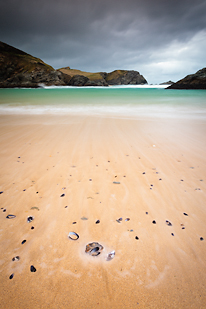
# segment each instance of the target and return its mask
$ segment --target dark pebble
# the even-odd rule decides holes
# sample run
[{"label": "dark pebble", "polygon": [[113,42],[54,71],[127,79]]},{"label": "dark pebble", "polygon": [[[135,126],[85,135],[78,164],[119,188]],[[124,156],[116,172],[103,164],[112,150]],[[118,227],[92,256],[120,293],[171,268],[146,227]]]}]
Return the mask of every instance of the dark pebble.
[{"label": "dark pebble", "polygon": [[32,272],[36,272],[36,268],[32,265],[31,264],[30,271]]},{"label": "dark pebble", "polygon": [[113,184],[120,184],[120,182],[114,181],[113,180]]},{"label": "dark pebble", "polygon": [[185,229],[185,227],[182,227],[182,229]]},{"label": "dark pebble", "polygon": [[9,277],[9,279],[13,279],[14,275],[15,274],[11,274]]},{"label": "dark pebble", "polygon": [[163,179],[159,178],[159,182],[160,181]]},{"label": "dark pebble", "polygon": [[11,219],[16,217],[17,216],[13,215],[10,214],[6,216],[6,218]]},{"label": "dark pebble", "polygon": [[173,235],[175,234],[171,233],[172,236],[175,236]]},{"label": "dark pebble", "polygon": [[166,224],[169,226],[172,226],[172,223],[170,221],[166,220]]},{"label": "dark pebble", "polygon": [[34,226],[32,226],[31,229],[34,229]]},{"label": "dark pebble", "polygon": [[25,191],[26,191],[26,189],[22,190]]},{"label": "dark pebble", "polygon": [[27,222],[29,223],[33,221],[34,219],[34,217],[30,216],[27,218]]},{"label": "dark pebble", "polygon": [[3,209],[3,212],[6,212],[6,209]]},{"label": "dark pebble", "polygon": [[182,213],[186,216],[188,216],[188,214],[186,213]]},{"label": "dark pebble", "polygon": [[92,179],[89,179],[89,181],[92,181]]},{"label": "dark pebble", "polygon": [[131,218],[126,218],[125,220],[126,222],[131,220],[129,219]]},{"label": "dark pebble", "polygon": [[36,194],[40,193],[38,192],[37,190]]},{"label": "dark pebble", "polygon": [[182,178],[180,181],[184,181]]},{"label": "dark pebble", "polygon": [[148,212],[145,213],[148,214]]},{"label": "dark pebble", "polygon": [[156,221],[154,220],[151,222],[154,224],[156,224]]},{"label": "dark pebble", "polygon": [[21,244],[24,244],[26,241],[27,240],[23,240]]},{"label": "dark pebble", "polygon": [[4,191],[0,191],[0,194],[4,193],[2,192]]},{"label": "dark pebble", "polygon": [[20,257],[18,256],[15,257],[14,258],[13,256],[12,261],[16,261],[20,260]]},{"label": "dark pebble", "polygon": [[153,187],[153,184],[149,185]]},{"label": "dark pebble", "polygon": [[66,209],[68,206],[65,206]]},{"label": "dark pebble", "polygon": [[65,195],[66,194],[61,194],[60,198],[61,197],[64,197]]},{"label": "dark pebble", "polygon": [[118,223],[121,223],[122,219],[123,218],[120,218],[116,220]]},{"label": "dark pebble", "polygon": [[98,220],[94,223],[99,224],[100,222],[100,220]]},{"label": "dark pebble", "polygon": [[78,222],[74,222],[71,224],[76,224]]},{"label": "dark pebble", "polygon": [[134,237],[136,238],[134,239],[139,240],[139,237],[137,236]]},{"label": "dark pebble", "polygon": [[143,172],[142,175],[143,173],[143,175],[147,173]]},{"label": "dark pebble", "polygon": [[17,158],[22,158],[20,156]]},{"label": "dark pebble", "polygon": [[203,241],[205,239],[202,237],[200,237],[200,240]]}]

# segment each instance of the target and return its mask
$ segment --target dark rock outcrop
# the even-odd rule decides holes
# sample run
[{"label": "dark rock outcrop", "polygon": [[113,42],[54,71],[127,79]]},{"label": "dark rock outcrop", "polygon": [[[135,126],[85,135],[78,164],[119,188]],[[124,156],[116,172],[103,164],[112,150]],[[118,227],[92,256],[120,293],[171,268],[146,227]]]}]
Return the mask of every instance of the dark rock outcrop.
[{"label": "dark rock outcrop", "polygon": [[184,78],[166,88],[167,89],[206,89],[206,68],[203,68],[195,73],[195,74],[188,75]]},{"label": "dark rock outcrop", "polygon": [[55,85],[57,86],[64,85],[68,85],[71,77],[61,72],[55,70],[50,66],[45,63],[40,59],[32,56],[26,53],[7,44],[0,42],[0,88],[12,88],[16,87],[35,88],[40,86],[43,84],[47,86]]},{"label": "dark rock outcrop", "polygon": [[108,84],[111,85],[132,85],[143,84],[147,84],[147,82],[145,78],[136,71],[130,70],[131,71],[123,70],[116,70],[112,72],[107,74],[106,78],[105,78]]},{"label": "dark rock outcrop", "polygon": [[171,85],[175,82],[172,82],[171,80],[166,82],[160,83],[160,85]]}]

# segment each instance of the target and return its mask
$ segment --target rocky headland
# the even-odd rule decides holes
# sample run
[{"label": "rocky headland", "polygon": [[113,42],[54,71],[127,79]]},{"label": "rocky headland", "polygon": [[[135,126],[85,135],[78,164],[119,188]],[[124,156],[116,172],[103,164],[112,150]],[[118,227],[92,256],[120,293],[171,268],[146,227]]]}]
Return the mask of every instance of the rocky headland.
[{"label": "rocky headland", "polygon": [[17,87],[22,88],[36,88],[44,85],[47,86],[55,85],[53,86],[98,86],[121,85],[128,85],[147,84],[146,80],[139,72],[131,70],[116,70],[110,73],[102,72],[92,73],[71,69],[67,67],[56,70],[52,67],[44,62],[42,60],[24,52],[5,43],[0,42],[0,88],[13,88]]},{"label": "rocky headland", "polygon": [[202,68],[204,69],[199,70],[194,74],[188,75],[184,78],[166,88],[167,89],[206,89],[206,68]]}]

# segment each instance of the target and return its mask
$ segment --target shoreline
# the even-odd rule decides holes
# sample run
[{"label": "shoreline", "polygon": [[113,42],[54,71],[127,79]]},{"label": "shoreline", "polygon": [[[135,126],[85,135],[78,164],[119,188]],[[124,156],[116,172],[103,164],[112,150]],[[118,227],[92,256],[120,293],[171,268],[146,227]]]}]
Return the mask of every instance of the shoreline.
[{"label": "shoreline", "polygon": [[[3,308],[97,308],[105,308],[109,306],[113,308],[177,308],[188,308],[192,306],[202,308],[206,306],[205,278],[206,234],[205,222],[206,218],[205,202],[206,198],[206,147],[205,142],[206,120],[144,118],[140,119],[124,119],[94,116],[24,115],[0,115],[0,160],[1,164],[0,191],[1,210],[0,215],[1,228],[0,241],[2,250],[0,260],[0,300]],[[96,257],[88,256],[85,252],[85,245],[94,241],[99,242],[104,248],[102,253]],[[78,233],[80,239],[73,241],[67,237],[70,231]],[[106,261],[105,256],[115,249],[115,257],[110,261]],[[27,216],[34,216],[32,223],[27,223]],[[8,214],[16,215],[15,219],[5,219]],[[20,261],[11,261],[14,256],[20,256]],[[31,264],[36,268],[36,272],[30,272]],[[122,217],[120,224],[115,220]],[[166,220],[173,224],[168,227]],[[10,274],[14,274],[13,278],[9,279]]]}]

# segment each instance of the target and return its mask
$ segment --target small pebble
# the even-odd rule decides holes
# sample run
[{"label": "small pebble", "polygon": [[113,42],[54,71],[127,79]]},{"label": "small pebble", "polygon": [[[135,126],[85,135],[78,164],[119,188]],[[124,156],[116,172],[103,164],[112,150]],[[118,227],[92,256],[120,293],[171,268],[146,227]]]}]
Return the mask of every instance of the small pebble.
[{"label": "small pebble", "polygon": [[172,236],[175,236],[173,235],[175,234],[171,233]]},{"label": "small pebble", "polygon": [[131,220],[129,219],[131,218],[126,218],[125,220],[126,222]]},{"label": "small pebble", "polygon": [[13,279],[14,275],[13,272],[9,277],[9,279]]},{"label": "small pebble", "polygon": [[116,220],[118,223],[122,223],[120,222],[124,219],[120,218]]},{"label": "small pebble", "polygon": [[29,216],[27,219],[28,224],[29,223],[33,221],[34,219],[34,217],[33,216]]},{"label": "small pebble", "polygon": [[92,181],[92,179],[89,179],[89,181]]},{"label": "small pebble", "polygon": [[120,182],[114,181],[113,180],[113,184],[120,184]]},{"label": "small pebble", "polygon": [[36,194],[40,193],[38,192],[37,190]]},{"label": "small pebble", "polygon": [[81,220],[88,220],[88,218],[86,217],[81,217]]},{"label": "small pebble", "polygon": [[36,272],[36,268],[32,265],[31,264],[30,271],[32,272]]},{"label": "small pebble", "polygon": [[166,220],[166,224],[169,226],[172,226],[172,223],[170,221]]},{"label": "small pebble", "polygon": [[25,191],[26,191],[26,189],[22,190]]},{"label": "small pebble", "polygon": [[184,212],[183,214],[186,216],[188,216],[188,214]]},{"label": "small pebble", "polygon": [[0,194],[4,193],[2,192],[4,191],[0,191]]},{"label": "small pebble", "polygon": [[78,222],[74,222],[71,224],[76,224]]},{"label": "small pebble", "polygon": [[66,209],[68,206],[65,206]]},{"label": "small pebble", "polygon": [[100,220],[98,220],[94,223],[99,224],[100,222]]},{"label": "small pebble", "polygon": [[20,260],[20,257],[18,256],[15,257],[14,258],[13,256],[12,261],[16,261]]},{"label": "small pebble", "polygon": [[6,212],[6,209],[3,209],[3,212]]},{"label": "small pebble", "polygon": [[143,172],[142,175],[143,173],[143,175],[147,173]]},{"label": "small pebble", "polygon": [[6,216],[7,219],[11,219],[16,217],[17,216],[13,215],[10,214]]},{"label": "small pebble", "polygon": [[61,194],[60,197],[64,197],[65,195],[66,194]]},{"label": "small pebble", "polygon": [[156,224],[156,221],[154,220],[151,222],[154,224]]},{"label": "small pebble", "polygon": [[202,237],[200,237],[200,240],[203,241],[205,239]]},{"label": "small pebble", "polygon": [[148,212],[145,213],[148,215]]},{"label": "small pebble", "polygon": [[179,180],[183,182],[184,180],[183,179]]},{"label": "small pebble", "polygon": [[34,229],[34,226],[32,226],[31,229]]},{"label": "small pebble", "polygon": [[182,229],[185,229],[185,227],[182,227]]},{"label": "small pebble", "polygon": [[134,239],[139,240],[139,237],[137,236],[134,237],[136,238]]},{"label": "small pebble", "polygon": [[163,179],[159,178],[159,182],[160,181]]},{"label": "small pebble", "polygon": [[27,240],[23,240],[21,244],[24,244],[26,241]]}]

